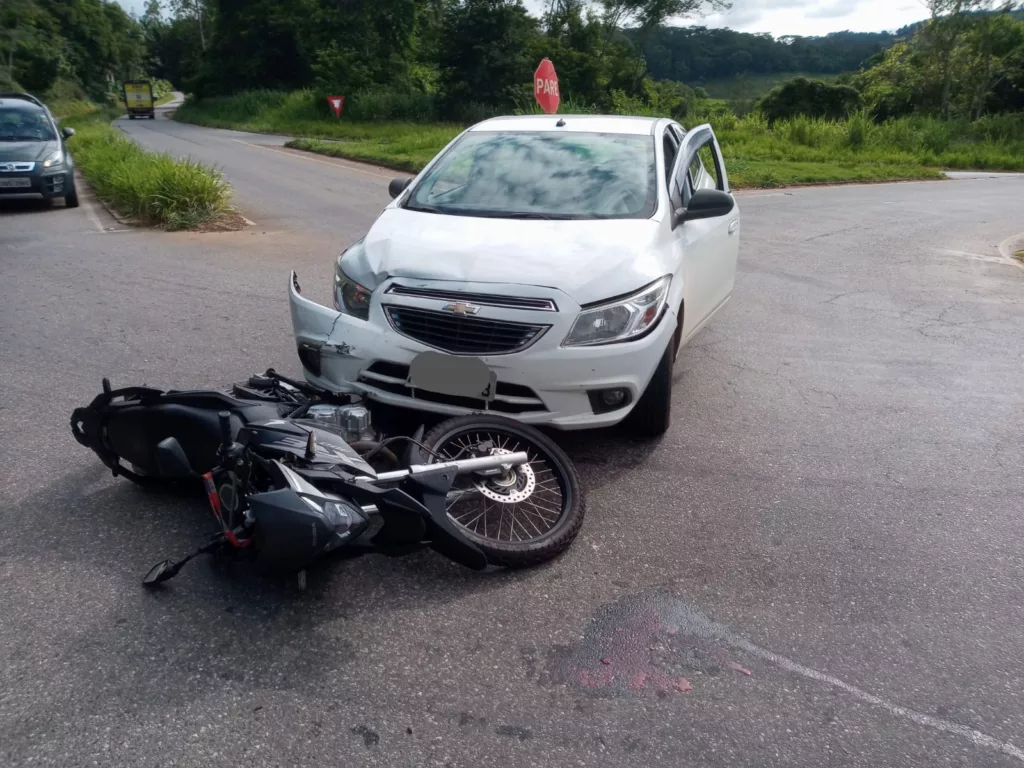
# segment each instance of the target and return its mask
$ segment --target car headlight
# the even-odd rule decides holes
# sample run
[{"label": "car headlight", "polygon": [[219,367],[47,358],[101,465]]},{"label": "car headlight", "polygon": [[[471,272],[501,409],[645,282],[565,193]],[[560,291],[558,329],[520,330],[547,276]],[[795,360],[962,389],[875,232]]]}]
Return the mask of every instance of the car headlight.
[{"label": "car headlight", "polygon": [[350,278],[345,272],[342,265],[342,260],[346,254],[342,254],[337,261],[334,280],[334,305],[336,310],[362,320],[368,320],[372,290],[365,287]]},{"label": "car headlight", "polygon": [[54,152],[45,159],[42,164],[44,168],[49,168],[56,167],[62,164],[64,160],[63,151],[59,149]]},{"label": "car headlight", "polygon": [[565,340],[562,346],[581,346],[605,344],[626,341],[642,335],[657,323],[665,306],[672,275],[667,275],[630,296],[610,303],[581,312]]}]

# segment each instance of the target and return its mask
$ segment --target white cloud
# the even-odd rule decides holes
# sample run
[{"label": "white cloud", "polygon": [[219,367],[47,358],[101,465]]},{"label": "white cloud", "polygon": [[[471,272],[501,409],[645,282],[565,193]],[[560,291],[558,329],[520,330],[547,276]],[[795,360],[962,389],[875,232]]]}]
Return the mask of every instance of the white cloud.
[{"label": "white cloud", "polygon": [[[821,35],[840,30],[867,31],[893,30],[927,17],[923,3],[918,0],[733,0],[732,8],[725,12],[696,18],[675,20],[679,24],[700,24],[711,27],[726,27],[747,32],[769,32],[775,36],[790,35]],[[141,16],[146,0],[117,0],[127,9]],[[541,13],[549,4],[549,0],[525,0],[526,6],[534,13]]]},{"label": "white cloud", "polygon": [[732,9],[724,13],[710,15],[701,22],[708,26],[727,27],[747,32],[769,32],[775,36],[790,35],[822,35],[837,31],[874,31],[893,30],[925,18],[928,13],[922,3],[910,0],[734,0]]},{"label": "white cloud", "polygon": [[[697,24],[712,27],[726,27],[745,32],[768,32],[776,36],[789,35],[822,35],[841,30],[864,31],[894,30],[928,16],[923,3],[916,0],[733,0],[731,9],[727,12],[676,20],[672,23],[683,25]],[[550,4],[547,0],[525,0],[527,7],[537,14]]]}]

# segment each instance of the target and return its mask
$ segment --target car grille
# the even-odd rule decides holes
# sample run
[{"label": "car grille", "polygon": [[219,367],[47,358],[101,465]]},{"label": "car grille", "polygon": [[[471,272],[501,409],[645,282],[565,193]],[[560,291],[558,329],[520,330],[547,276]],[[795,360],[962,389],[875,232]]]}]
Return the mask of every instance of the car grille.
[{"label": "car grille", "polygon": [[557,312],[558,308],[554,301],[550,299],[544,299],[473,293],[459,291],[409,287],[395,283],[385,293],[418,298],[434,299],[446,301],[465,302],[487,306],[506,308]]},{"label": "car grille", "polygon": [[450,313],[406,307],[386,306],[385,311],[391,326],[399,333],[434,348],[456,355],[489,355],[513,353],[524,349],[537,340],[551,326],[519,323],[455,315]]},{"label": "car grille", "polygon": [[35,166],[35,162],[4,162],[0,161],[0,172],[30,172],[34,170]]},{"label": "car grille", "polygon": [[412,389],[407,384],[409,367],[405,365],[383,361],[377,361],[364,370],[359,377],[359,381],[381,391],[415,399],[474,410],[484,409],[495,412],[513,415],[518,414],[543,412],[547,410],[543,402],[530,387],[499,381],[496,386],[495,399],[488,403],[481,400],[452,396]]}]

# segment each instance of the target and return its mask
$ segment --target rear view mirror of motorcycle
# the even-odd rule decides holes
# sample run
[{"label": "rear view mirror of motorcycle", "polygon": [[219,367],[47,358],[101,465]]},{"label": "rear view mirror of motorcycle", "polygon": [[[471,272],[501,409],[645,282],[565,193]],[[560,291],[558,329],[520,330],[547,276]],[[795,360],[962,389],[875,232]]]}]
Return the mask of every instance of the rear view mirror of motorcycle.
[{"label": "rear view mirror of motorcycle", "polygon": [[194,473],[186,454],[176,438],[170,437],[158,443],[156,450],[156,461],[161,476],[171,478],[179,478],[192,477]]},{"label": "rear view mirror of motorcycle", "polygon": [[143,584],[148,587],[153,587],[167,580],[177,573],[170,573],[172,564],[170,560],[165,560],[152,567],[143,580]]}]

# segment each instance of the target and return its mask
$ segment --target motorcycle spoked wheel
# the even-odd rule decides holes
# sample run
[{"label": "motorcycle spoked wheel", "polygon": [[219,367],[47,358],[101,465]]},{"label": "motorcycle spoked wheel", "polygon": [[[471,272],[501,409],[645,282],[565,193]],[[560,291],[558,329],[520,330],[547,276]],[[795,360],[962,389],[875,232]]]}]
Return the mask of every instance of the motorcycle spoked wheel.
[{"label": "motorcycle spoked wheel", "polygon": [[546,436],[534,428],[507,418],[479,414],[457,417],[440,423],[424,436],[423,443],[436,454],[426,458],[430,462],[497,453],[527,452],[531,461],[502,476],[488,478],[472,474],[459,476],[448,497],[448,516],[483,552],[491,564],[512,568],[532,566],[552,559],[569,547],[581,528],[586,512],[578,473],[565,452]]}]

